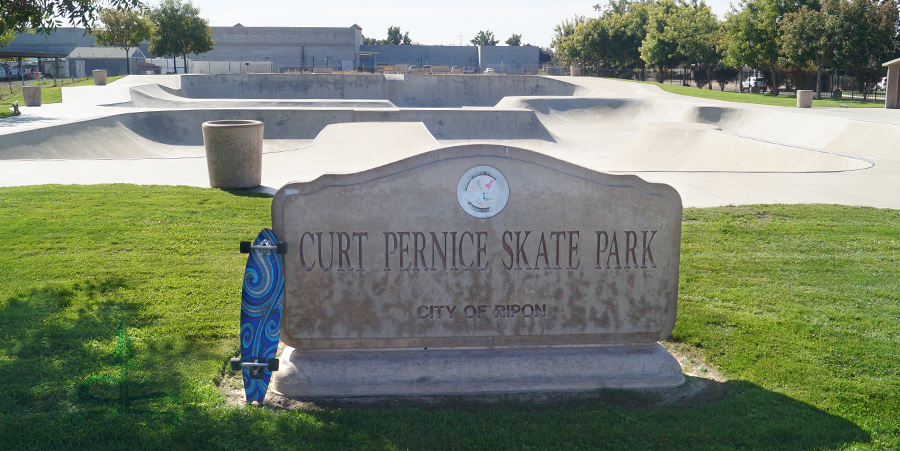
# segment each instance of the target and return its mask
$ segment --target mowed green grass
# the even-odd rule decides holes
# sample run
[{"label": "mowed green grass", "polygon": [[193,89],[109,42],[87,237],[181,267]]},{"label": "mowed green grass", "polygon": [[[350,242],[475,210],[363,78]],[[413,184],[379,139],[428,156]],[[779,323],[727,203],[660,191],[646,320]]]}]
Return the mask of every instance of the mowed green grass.
[{"label": "mowed green grass", "polygon": [[[772,96],[771,92],[765,93],[751,93],[723,92],[718,89],[718,85],[714,85],[712,90],[686,86],[680,86],[661,83],[649,83],[659,87],[663,90],[674,94],[742,103],[750,103],[797,108],[796,96],[786,95]],[[884,108],[883,95],[881,102],[868,100],[823,98],[818,100],[814,99],[811,107],[852,108]]]},{"label": "mowed green grass", "polygon": [[[598,399],[538,404],[517,402],[474,403],[450,399],[442,404],[329,408],[301,411],[230,407],[215,388],[238,345],[239,294],[245,257],[237,252],[238,241],[252,238],[270,223],[269,196],[200,188],[102,185],[0,188],[0,414],[0,437],[16,449],[185,449],[591,449],[776,449],[900,449],[900,211],[838,206],[759,206],[684,210],[679,319],[671,339],[699,350],[730,379],[725,396],[708,402],[652,406],[652,395],[606,390]],[[113,354],[118,326],[124,322],[135,346],[126,392],[115,380],[121,373]]]}]

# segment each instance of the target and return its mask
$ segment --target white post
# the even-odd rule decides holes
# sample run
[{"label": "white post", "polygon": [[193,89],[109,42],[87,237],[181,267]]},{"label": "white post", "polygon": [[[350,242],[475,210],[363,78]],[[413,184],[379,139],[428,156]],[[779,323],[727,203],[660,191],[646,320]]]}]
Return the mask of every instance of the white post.
[{"label": "white post", "polygon": [[887,87],[885,97],[885,109],[896,109],[898,106],[898,96],[900,81],[900,61],[895,60],[886,64],[888,68],[887,79]]}]

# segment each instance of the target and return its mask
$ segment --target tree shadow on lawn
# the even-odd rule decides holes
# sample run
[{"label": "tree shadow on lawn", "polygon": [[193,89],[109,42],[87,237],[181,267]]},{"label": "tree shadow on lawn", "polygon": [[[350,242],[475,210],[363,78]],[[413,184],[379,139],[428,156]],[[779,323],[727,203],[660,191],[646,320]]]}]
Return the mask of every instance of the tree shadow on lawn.
[{"label": "tree shadow on lawn", "polygon": [[26,412],[42,415],[63,412],[78,414],[130,410],[138,412],[144,409],[166,410],[177,405],[177,395],[187,382],[171,363],[189,356],[193,358],[218,358],[189,343],[169,343],[164,339],[134,346],[130,346],[130,357],[112,349],[114,344],[128,334],[128,328],[140,329],[160,320],[144,312],[140,302],[120,299],[121,290],[129,288],[126,280],[110,278],[98,282],[88,281],[66,285],[45,286],[14,295],[0,303],[0,404],[0,414],[20,414]]},{"label": "tree shadow on lawn", "polygon": [[597,398],[545,403],[501,402],[494,403],[453,401],[437,406],[408,405],[400,407],[348,408],[279,412],[254,407],[224,410],[215,416],[186,416],[183,424],[171,431],[172,445],[193,437],[209,437],[208,446],[223,442],[278,449],[287,445],[315,448],[436,449],[678,449],[843,449],[849,444],[870,441],[870,435],[852,422],[807,404],[743,381],[732,381],[719,388],[728,392],[716,402],[676,404],[647,408],[645,402],[654,400],[652,395],[641,394],[634,407],[627,407],[634,392],[604,389]]},{"label": "tree shadow on lawn", "polygon": [[[253,406],[242,408],[187,408],[177,418],[127,412],[114,415],[58,415],[44,419],[61,431],[72,431],[67,438],[69,444],[95,444],[110,448],[151,445],[151,449],[541,449],[591,449],[652,450],[688,449],[709,450],[748,449],[790,450],[805,449],[845,449],[849,444],[871,442],[870,435],[850,421],[748,382],[731,381],[718,388],[728,393],[715,402],[678,404],[653,407],[646,404],[655,402],[654,395],[640,394],[636,402],[629,401],[634,392],[602,389],[595,398],[533,403],[517,401],[477,402],[451,398],[447,402],[425,406],[414,402],[406,405],[307,409],[288,411]],[[14,422],[26,424],[24,418],[13,418]]]},{"label": "tree shadow on lawn", "polygon": [[109,353],[123,318],[135,331],[160,319],[145,315],[139,302],[117,299],[118,291],[129,286],[125,280],[110,279],[99,282],[84,282],[60,288],[46,287],[19,294],[0,303],[0,429],[6,443],[17,443],[20,449],[370,449],[703,449],[841,449],[850,444],[872,441],[870,435],[853,422],[746,381],[724,382],[723,396],[704,402],[677,401],[655,406],[652,395],[642,394],[635,403],[631,391],[603,390],[595,398],[548,402],[499,401],[493,404],[454,399],[438,404],[406,403],[285,411],[254,407],[233,408],[177,399],[178,394],[191,394],[204,389],[176,368],[191,359],[216,360],[222,357],[209,350],[214,346],[200,342],[177,342],[177,338],[156,337],[137,351],[140,370],[135,370],[136,383],[127,403],[122,403],[114,386],[82,389],[85,381],[99,374],[116,375],[116,363]]}]

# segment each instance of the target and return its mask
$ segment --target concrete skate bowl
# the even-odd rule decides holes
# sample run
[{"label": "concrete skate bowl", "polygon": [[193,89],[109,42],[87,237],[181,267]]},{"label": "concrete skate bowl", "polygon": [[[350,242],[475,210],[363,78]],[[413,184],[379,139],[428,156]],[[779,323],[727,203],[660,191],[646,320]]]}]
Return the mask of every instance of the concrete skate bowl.
[{"label": "concrete skate bowl", "polygon": [[[531,111],[495,109],[491,108],[392,110],[340,108],[270,109],[216,109],[137,111],[4,135],[0,148],[0,160],[19,159],[70,159],[171,158],[204,157],[201,126],[203,122],[213,120],[258,120],[264,122],[264,153],[296,150],[312,146],[318,136],[328,125],[352,123],[421,123],[435,139],[468,141],[518,139],[553,141],[552,137]],[[358,145],[365,146],[371,135],[357,137]]]},{"label": "concrete skate bowl", "polygon": [[542,77],[525,76],[419,75],[242,74],[231,75],[182,75],[180,90],[154,85],[132,88],[132,106],[146,108],[167,108],[178,107],[201,108],[236,107],[362,107],[438,108],[491,107],[507,96],[559,96],[590,95],[593,91],[558,80]]},{"label": "concrete skate bowl", "polygon": [[[614,98],[555,78],[513,76],[337,75],[254,74],[250,75],[182,75],[180,89],[154,84],[131,87],[129,108],[111,108],[108,116],[40,129],[4,135],[0,147],[0,159],[203,158],[201,123],[210,120],[250,119],[265,122],[264,154],[313,148],[335,152],[349,146],[386,150],[416,142],[428,143],[421,148],[484,143],[507,145],[535,150],[602,171],[621,172],[826,172],[858,170],[873,166],[871,160],[857,156],[899,159],[900,127],[794,113],[789,109],[694,104],[688,99]],[[418,126],[388,126],[392,123],[422,124]]]},{"label": "concrete skate bowl", "polygon": [[541,122],[560,144],[609,151],[608,156],[598,163],[605,171],[637,172],[830,172],[866,169],[873,166],[873,159],[900,160],[900,126],[794,113],[787,109],[704,106],[679,100],[547,97],[507,97],[496,106],[509,109],[522,108],[534,111]]}]

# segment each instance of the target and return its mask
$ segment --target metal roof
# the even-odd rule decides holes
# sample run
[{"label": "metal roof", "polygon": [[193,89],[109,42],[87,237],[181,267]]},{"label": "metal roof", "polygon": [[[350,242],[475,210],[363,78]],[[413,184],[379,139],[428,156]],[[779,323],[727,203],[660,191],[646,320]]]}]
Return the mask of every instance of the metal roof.
[{"label": "metal roof", "polygon": [[[76,59],[126,59],[127,57],[125,49],[112,47],[76,47],[68,56],[69,58]],[[130,49],[130,58],[146,58],[142,51],[137,47]]]},{"label": "metal roof", "polygon": [[0,49],[0,58],[4,59],[20,57],[23,58],[52,58],[57,57],[64,58],[68,57],[68,53],[52,52],[47,52],[31,50]]}]

